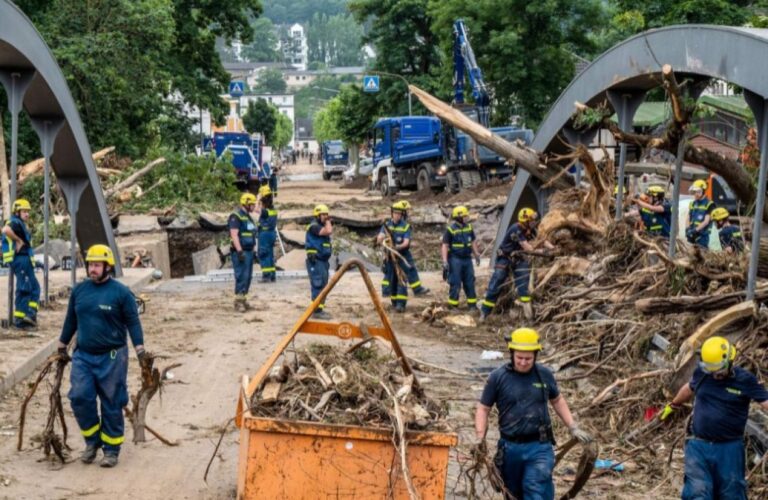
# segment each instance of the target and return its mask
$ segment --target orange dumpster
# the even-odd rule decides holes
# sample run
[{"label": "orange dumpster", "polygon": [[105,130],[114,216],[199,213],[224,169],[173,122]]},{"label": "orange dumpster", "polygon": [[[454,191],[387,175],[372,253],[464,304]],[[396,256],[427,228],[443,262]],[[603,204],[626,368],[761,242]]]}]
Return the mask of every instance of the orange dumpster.
[{"label": "orange dumpster", "polygon": [[[252,396],[260,389],[273,365],[298,333],[336,336],[343,339],[377,336],[390,342],[406,374],[414,374],[402,351],[369,277],[359,261],[352,260],[345,263],[276,349],[252,380],[244,375],[239,393],[236,420],[240,432],[237,499],[248,499],[388,498],[405,499],[410,497],[401,466],[401,457],[394,445],[393,429],[294,421],[256,417],[250,411]],[[415,491],[421,499],[442,499],[445,495],[447,468],[450,448],[458,443],[455,433],[406,431],[408,476]],[[311,313],[325,298],[346,271],[353,266],[359,269],[384,327],[379,328],[352,324],[308,321]],[[414,380],[414,389],[420,389]]]}]

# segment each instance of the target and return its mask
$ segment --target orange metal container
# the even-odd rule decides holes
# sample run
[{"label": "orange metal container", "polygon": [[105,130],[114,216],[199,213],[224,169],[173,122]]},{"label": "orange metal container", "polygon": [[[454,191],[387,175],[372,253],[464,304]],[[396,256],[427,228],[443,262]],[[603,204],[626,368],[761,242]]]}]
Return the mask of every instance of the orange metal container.
[{"label": "orange metal container", "polygon": [[[272,366],[298,333],[336,336],[343,339],[364,338],[370,335],[380,337],[390,342],[406,373],[411,374],[412,370],[396,339],[373,286],[361,263],[353,260],[346,263],[334,276],[322,293],[305,312],[289,334],[283,338],[274,353],[251,381],[244,375],[239,393],[236,420],[240,432],[237,499],[300,499],[347,498],[366,499],[385,498],[410,499],[401,468],[401,459],[393,443],[393,430],[254,417],[249,408],[252,396],[260,388]],[[447,468],[450,448],[458,442],[454,433],[408,432],[406,436],[408,469],[412,485],[421,499],[442,499],[445,495]],[[349,268],[353,266],[359,268],[384,327],[308,321],[310,315]],[[413,390],[421,390],[415,381]]]}]

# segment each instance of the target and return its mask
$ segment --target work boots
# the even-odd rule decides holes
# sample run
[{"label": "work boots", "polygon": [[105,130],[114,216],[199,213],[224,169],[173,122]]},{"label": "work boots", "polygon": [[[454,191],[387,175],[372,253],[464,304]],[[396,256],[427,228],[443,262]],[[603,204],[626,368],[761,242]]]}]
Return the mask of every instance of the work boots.
[{"label": "work boots", "polygon": [[323,310],[317,310],[313,311],[312,318],[317,319],[326,320],[331,319],[331,315]]},{"label": "work boots", "polygon": [[118,455],[114,453],[105,453],[99,465],[104,468],[111,468],[116,466],[118,462]]},{"label": "work boots", "polygon": [[413,292],[415,296],[421,296],[426,295],[430,293],[430,289],[423,286],[418,286],[417,288],[413,289]]},{"label": "work boots", "polygon": [[252,309],[252,307],[247,301],[247,294],[236,294],[234,301],[234,308],[236,312],[240,311],[241,312],[246,312]]},{"label": "work boots", "polygon": [[96,458],[98,451],[101,447],[101,443],[94,444],[88,444],[85,449],[80,456],[81,462],[85,464],[89,464],[93,463]]}]

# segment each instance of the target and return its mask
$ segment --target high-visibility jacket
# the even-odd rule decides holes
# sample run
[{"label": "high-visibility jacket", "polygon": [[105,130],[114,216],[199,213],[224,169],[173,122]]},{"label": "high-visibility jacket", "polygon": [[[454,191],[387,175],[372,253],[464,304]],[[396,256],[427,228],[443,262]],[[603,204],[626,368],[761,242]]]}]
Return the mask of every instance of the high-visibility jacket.
[{"label": "high-visibility jacket", "polygon": [[[10,219],[6,221],[6,225],[10,225],[14,232],[26,243],[19,252],[18,256],[33,256],[33,251],[31,247],[31,236],[27,227],[23,220],[16,215],[12,215]],[[6,235],[3,235],[2,242],[2,262],[6,265],[11,263],[16,255],[15,248],[15,241]],[[17,232],[20,227],[22,234],[18,234]]]},{"label": "high-visibility jacket", "polygon": [[277,210],[265,208],[261,210],[259,221],[259,232],[272,232],[276,230],[277,224]]},{"label": "high-visibility jacket", "polygon": [[331,235],[325,235],[313,234],[320,231],[323,226],[316,220],[306,226],[305,248],[307,256],[315,258],[322,261],[328,261],[332,255]]},{"label": "high-visibility jacket", "polygon": [[457,222],[453,222],[452,224],[448,225],[443,237],[443,242],[448,244],[449,251],[449,255],[457,257],[468,258],[472,257],[472,244],[475,239],[475,235],[471,224],[462,225]]},{"label": "high-visibility jacket", "polygon": [[238,236],[242,249],[246,251],[251,251],[255,248],[256,242],[256,226],[248,213],[242,210],[237,211],[232,214],[239,221],[238,232]]}]

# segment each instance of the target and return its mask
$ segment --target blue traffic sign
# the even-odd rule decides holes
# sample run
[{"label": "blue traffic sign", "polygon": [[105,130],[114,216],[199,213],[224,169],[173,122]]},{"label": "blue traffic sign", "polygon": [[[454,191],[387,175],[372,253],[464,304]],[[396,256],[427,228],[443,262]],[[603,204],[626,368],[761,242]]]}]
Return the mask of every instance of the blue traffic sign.
[{"label": "blue traffic sign", "polygon": [[363,78],[363,90],[366,92],[380,92],[380,81],[378,75],[365,75]]},{"label": "blue traffic sign", "polygon": [[239,97],[243,95],[245,90],[246,86],[245,82],[241,81],[232,81],[229,85],[229,95],[232,97]]}]

